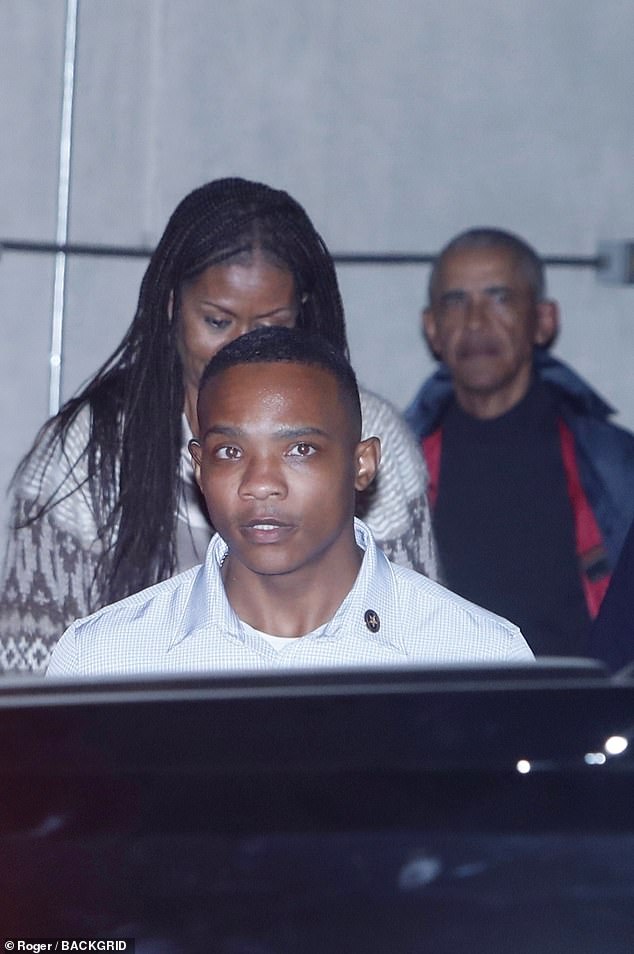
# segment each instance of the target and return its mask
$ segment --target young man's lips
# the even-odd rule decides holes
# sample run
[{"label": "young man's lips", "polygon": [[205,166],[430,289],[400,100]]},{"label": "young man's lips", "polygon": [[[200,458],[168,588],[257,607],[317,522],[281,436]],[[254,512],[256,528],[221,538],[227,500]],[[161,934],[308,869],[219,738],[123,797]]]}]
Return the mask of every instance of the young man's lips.
[{"label": "young man's lips", "polygon": [[249,540],[256,542],[276,542],[282,539],[286,536],[294,529],[294,525],[277,519],[264,517],[253,519],[242,525],[240,529],[243,535]]}]

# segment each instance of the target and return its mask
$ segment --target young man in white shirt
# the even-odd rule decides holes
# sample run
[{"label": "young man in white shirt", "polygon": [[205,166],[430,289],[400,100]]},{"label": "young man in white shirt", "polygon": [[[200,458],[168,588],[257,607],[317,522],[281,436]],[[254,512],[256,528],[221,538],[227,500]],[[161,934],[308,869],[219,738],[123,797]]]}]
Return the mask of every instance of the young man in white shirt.
[{"label": "young man in white shirt", "polygon": [[210,360],[201,382],[198,403],[200,436],[190,444],[196,475],[217,534],[210,544],[204,564],[131,596],[71,625],[54,651],[48,675],[110,675],[127,673],[260,671],[305,668],[418,665],[481,662],[524,662],[534,657],[516,626],[470,603],[411,570],[392,564],[377,547],[368,528],[354,517],[355,494],[370,486],[380,463],[380,443],[374,436],[361,441],[361,416],[356,378],[349,364],[325,341],[287,328],[264,328],[235,340]]}]

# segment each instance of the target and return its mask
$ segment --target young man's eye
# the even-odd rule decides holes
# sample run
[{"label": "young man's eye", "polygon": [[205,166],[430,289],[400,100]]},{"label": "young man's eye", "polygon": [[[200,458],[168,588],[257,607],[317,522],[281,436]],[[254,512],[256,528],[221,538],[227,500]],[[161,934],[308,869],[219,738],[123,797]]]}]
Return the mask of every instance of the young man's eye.
[{"label": "young man's eye", "polygon": [[240,449],[234,446],[223,446],[215,449],[214,455],[217,459],[224,460],[236,460],[240,459],[241,455]]},{"label": "young man's eye", "polygon": [[313,455],[316,451],[313,445],[311,445],[305,442],[300,442],[292,446],[289,452],[289,456],[308,457]]}]

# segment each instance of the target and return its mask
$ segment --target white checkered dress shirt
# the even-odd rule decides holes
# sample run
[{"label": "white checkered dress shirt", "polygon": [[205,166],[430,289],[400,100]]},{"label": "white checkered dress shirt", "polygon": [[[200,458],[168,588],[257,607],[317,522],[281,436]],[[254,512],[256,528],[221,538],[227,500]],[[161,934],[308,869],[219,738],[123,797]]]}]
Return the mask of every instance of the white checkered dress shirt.
[{"label": "white checkered dress shirt", "polygon": [[54,650],[47,675],[101,675],[145,673],[255,671],[341,667],[425,665],[480,662],[525,662],[533,657],[517,626],[463,599],[438,584],[406,568],[391,563],[377,547],[368,528],[358,519],[354,524],[358,543],[366,552],[355,584],[323,632],[292,640],[279,652],[258,635],[246,631],[226,598],[220,570],[228,547],[217,534],[208,547],[205,563],[104,608],[69,627]]}]

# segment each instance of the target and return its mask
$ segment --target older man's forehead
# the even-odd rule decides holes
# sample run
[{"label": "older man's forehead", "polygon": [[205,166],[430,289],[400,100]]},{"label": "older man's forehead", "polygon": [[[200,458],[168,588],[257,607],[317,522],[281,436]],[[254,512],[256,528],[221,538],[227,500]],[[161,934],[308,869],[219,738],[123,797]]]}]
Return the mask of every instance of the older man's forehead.
[{"label": "older man's forehead", "polygon": [[451,289],[458,290],[474,284],[483,289],[527,287],[530,279],[524,273],[520,262],[511,250],[501,247],[452,250],[442,262],[438,272],[437,293],[441,294]]}]

